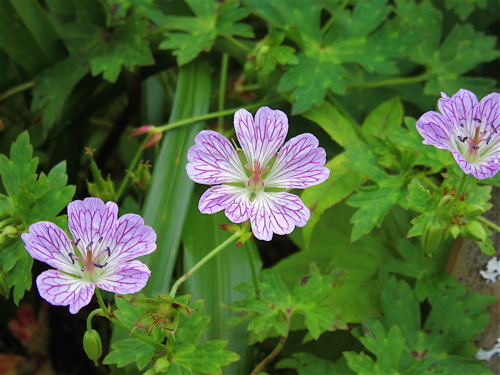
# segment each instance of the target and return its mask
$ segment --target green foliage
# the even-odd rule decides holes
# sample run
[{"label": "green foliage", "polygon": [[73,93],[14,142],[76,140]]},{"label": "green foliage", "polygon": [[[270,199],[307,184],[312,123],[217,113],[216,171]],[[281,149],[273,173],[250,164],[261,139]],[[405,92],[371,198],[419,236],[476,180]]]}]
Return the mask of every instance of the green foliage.
[{"label": "green foliage", "polygon": [[323,276],[316,264],[312,263],[310,267],[310,273],[297,282],[291,294],[276,272],[265,270],[261,273],[260,290],[260,299],[255,299],[255,291],[251,283],[245,284],[237,289],[248,295],[244,300],[232,304],[233,311],[244,313],[240,316],[230,318],[227,322],[229,327],[237,325],[248,321],[249,343],[261,342],[266,338],[277,334],[286,337],[289,331],[292,316],[300,315],[304,317],[305,326],[314,339],[318,339],[319,335],[324,332],[347,328],[346,324],[338,318],[338,310],[329,302],[329,298],[336,286],[339,271],[332,269]]},{"label": "green foliage", "polygon": [[173,49],[179,65],[183,65],[191,61],[203,51],[208,52],[210,51],[217,37],[223,37],[230,38],[234,35],[246,37],[252,37],[253,33],[249,25],[237,22],[249,15],[248,11],[239,7],[238,1],[228,1],[221,3],[209,1],[186,0],[196,17],[166,16],[165,21],[169,30],[173,30],[164,34],[166,39],[160,44],[160,48],[167,49]]},{"label": "green foliage", "polygon": [[344,352],[350,368],[357,373],[383,374],[392,373],[405,373],[412,374],[435,373],[443,374],[454,373],[475,373],[486,374],[490,373],[481,361],[463,358],[455,354],[459,347],[469,341],[483,329],[489,319],[485,309],[496,299],[492,296],[477,293],[467,293],[465,287],[457,285],[437,291],[429,300],[431,310],[425,322],[421,322],[419,305],[409,285],[403,281],[398,281],[393,277],[383,276],[382,281],[382,301],[384,317],[380,319],[368,318],[363,323],[363,335],[360,331],[356,333],[367,350],[374,354],[375,360],[363,353]]},{"label": "green foliage", "polygon": [[[67,185],[66,164],[62,162],[55,166],[47,175],[43,173],[37,174],[38,159],[32,157],[33,152],[28,133],[24,131],[12,145],[10,152],[10,159],[4,155],[0,155],[0,174],[7,195],[0,195],[0,228],[3,232],[0,236],[0,273],[5,275],[6,284],[8,289],[14,287],[13,293],[14,301],[17,305],[23,296],[25,291],[31,287],[31,269],[33,260],[24,248],[24,243],[20,238],[20,233],[25,232],[31,224],[40,221],[52,221],[59,225],[65,221],[65,217],[56,217],[60,212],[71,200],[76,188]],[[6,291],[5,296],[8,297],[10,293]]]},{"label": "green foliage", "polygon": [[[340,373],[338,367],[334,363],[317,357],[309,353],[304,352],[300,353],[295,353],[291,358],[285,359],[279,362],[276,366],[277,369],[284,368],[292,368],[297,370],[299,375],[328,375],[333,374]],[[343,368],[342,374],[350,374],[350,372],[346,372]]]}]

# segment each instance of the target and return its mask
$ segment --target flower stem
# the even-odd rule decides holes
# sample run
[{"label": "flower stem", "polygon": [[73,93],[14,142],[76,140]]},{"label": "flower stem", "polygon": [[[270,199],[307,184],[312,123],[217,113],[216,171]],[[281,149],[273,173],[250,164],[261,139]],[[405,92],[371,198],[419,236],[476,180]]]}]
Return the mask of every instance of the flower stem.
[{"label": "flower stem", "polygon": [[[227,72],[229,56],[226,52],[222,56],[221,69],[219,85],[218,108],[218,112],[223,111],[224,107],[226,87],[227,77]],[[223,133],[223,122],[224,116],[219,116],[218,121],[218,127],[217,125],[218,132]]]},{"label": "flower stem", "polygon": [[143,147],[147,144],[152,135],[148,135],[144,140],[143,142],[137,151],[129,167],[128,171],[124,177],[117,192],[116,193],[114,198],[116,202],[118,202],[125,189],[127,186],[130,179],[130,175],[136,167],[138,163],[143,151]]},{"label": "flower stem", "polygon": [[411,77],[407,77],[395,78],[379,81],[373,82],[369,82],[355,85],[351,85],[346,88],[349,90],[356,89],[375,88],[387,86],[407,84],[417,83],[425,81],[427,78],[427,74],[422,74],[422,75]]},{"label": "flower stem", "polygon": [[[190,124],[205,120],[233,114],[242,107],[236,107],[238,108],[233,108],[221,111],[214,112],[203,115],[197,116],[190,118],[174,122],[173,123],[157,127],[157,131],[163,132],[179,127]],[[247,106],[246,107],[248,110],[261,107],[263,105],[268,104],[277,100],[268,100],[265,104],[261,102]]]},{"label": "flower stem", "polygon": [[290,316],[287,316],[287,335],[281,337],[277,345],[269,355],[265,358],[254,368],[250,374],[251,375],[258,375],[265,366],[269,363],[277,356],[284,346],[286,342],[287,341],[290,321]]},{"label": "flower stem", "polygon": [[500,232],[500,226],[497,225],[491,221],[487,219],[482,216],[478,216],[477,219],[479,221],[488,226],[494,230],[498,232]]},{"label": "flower stem", "polygon": [[252,274],[253,281],[255,292],[255,296],[257,300],[261,300],[260,292],[260,288],[256,265],[255,262],[255,256],[253,246],[253,242],[251,246],[250,241],[246,241],[245,244],[248,256]]},{"label": "flower stem", "polygon": [[213,250],[203,258],[196,264],[186,273],[177,280],[174,284],[171,290],[170,295],[171,297],[175,297],[177,291],[181,284],[185,281],[208,261],[228,245],[238,238],[242,234],[239,230],[231,236]]},{"label": "flower stem", "polygon": [[[115,325],[128,332],[130,335],[148,345],[153,347],[156,351],[161,352],[169,351],[168,350],[167,346],[153,340],[128,327],[123,323],[110,314],[102,297],[98,288],[96,288],[95,291],[102,314]],[[87,322],[87,328],[88,326],[88,320]],[[92,315],[92,313],[88,316]]]},{"label": "flower stem", "polygon": [[104,314],[101,308],[93,310],[90,314],[89,314],[87,318],[86,323],[87,330],[92,330],[92,328],[91,321],[94,316],[100,314],[100,315],[104,315]]},{"label": "flower stem", "polygon": [[456,194],[451,206],[453,206],[459,199],[464,189],[465,183],[467,179],[468,175],[469,174],[463,174],[459,187],[456,192]]},{"label": "flower stem", "polygon": [[0,95],[0,102],[1,102],[18,93],[31,88],[35,86],[35,82],[33,81],[29,81],[24,83],[23,83],[13,87],[5,91],[1,94]]}]

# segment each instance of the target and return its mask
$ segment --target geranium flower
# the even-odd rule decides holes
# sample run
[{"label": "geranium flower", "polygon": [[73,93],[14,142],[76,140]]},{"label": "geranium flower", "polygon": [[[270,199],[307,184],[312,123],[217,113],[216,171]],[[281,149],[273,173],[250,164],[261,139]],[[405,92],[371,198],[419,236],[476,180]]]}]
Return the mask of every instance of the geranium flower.
[{"label": "geranium flower", "polygon": [[450,151],[461,168],[467,174],[472,174],[480,180],[494,176],[500,169],[500,93],[492,93],[483,98],[479,103],[474,93],[461,88],[457,93],[450,98],[444,93],[437,103],[442,114],[432,111],[426,112],[416,123],[417,129],[424,139],[423,143],[431,145],[441,149],[445,149]]},{"label": "geranium flower", "polygon": [[156,249],[156,234],[152,228],[146,225],[141,217],[135,214],[127,214],[117,218],[118,206],[113,202],[105,203],[97,198],[87,198],[82,201],[77,200],[70,203],[67,208],[69,229],[75,241],[71,241],[63,230],[53,223],[44,221],[29,226],[29,232],[21,235],[27,250],[33,258],[44,262],[57,269],[45,271],[38,276],[36,282],[40,295],[51,304],[69,306],[71,313],[75,314],[84,306],[90,303],[96,286],[101,289],[120,294],[130,294],[140,291],[145,285],[151,273],[147,266],[134,258],[151,253]]},{"label": "geranium flower", "polygon": [[200,184],[216,185],[207,190],[200,199],[199,208],[202,213],[210,214],[224,210],[228,219],[235,223],[239,223],[250,220],[252,230],[256,238],[269,241],[275,233],[281,235],[291,233],[296,226],[303,227],[307,222],[311,214],[299,197],[288,192],[289,189],[305,188],[321,183],[328,178],[330,171],[324,166],[326,159],[325,149],[318,147],[319,142],[314,135],[307,133],[291,138],[280,150],[288,131],[288,118],[283,112],[262,106],[257,112],[254,119],[248,111],[241,109],[235,113],[234,124],[237,137],[242,149],[236,150],[228,139],[215,131],[207,130],[201,131],[195,138],[195,145],[190,148],[188,155],[187,173],[192,180]]}]

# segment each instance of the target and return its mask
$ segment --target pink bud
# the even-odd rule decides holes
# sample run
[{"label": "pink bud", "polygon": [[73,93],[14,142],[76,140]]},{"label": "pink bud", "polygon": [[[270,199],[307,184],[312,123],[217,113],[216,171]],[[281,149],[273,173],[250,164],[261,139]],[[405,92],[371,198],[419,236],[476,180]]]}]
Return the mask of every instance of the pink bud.
[{"label": "pink bud", "polygon": [[162,133],[160,132],[155,132],[148,141],[145,146],[142,147],[142,150],[143,149],[154,146],[157,144],[158,144],[162,137]]},{"label": "pink bud", "polygon": [[145,125],[134,129],[128,138],[136,136],[150,133],[154,133],[156,131],[156,127],[152,125]]}]

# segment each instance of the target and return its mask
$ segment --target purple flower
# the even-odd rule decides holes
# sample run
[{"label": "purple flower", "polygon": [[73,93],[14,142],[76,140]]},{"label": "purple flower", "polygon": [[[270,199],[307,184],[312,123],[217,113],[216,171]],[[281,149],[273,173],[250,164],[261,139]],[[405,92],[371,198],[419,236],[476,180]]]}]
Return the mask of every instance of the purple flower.
[{"label": "purple flower", "polygon": [[269,242],[274,234],[290,234],[296,226],[303,227],[307,222],[311,214],[299,197],[288,192],[289,189],[305,188],[321,183],[328,178],[330,171],[324,166],[326,159],[325,149],[318,147],[319,142],[316,137],[308,133],[291,138],[280,150],[288,131],[288,120],[283,112],[262,106],[257,112],[254,119],[248,111],[241,109],[235,113],[234,122],[237,137],[242,149],[235,150],[231,142],[219,133],[209,130],[201,131],[195,138],[196,144],[188,151],[187,173],[192,180],[200,184],[216,185],[207,190],[200,199],[199,208],[202,213],[210,214],[224,210],[228,219],[235,223],[240,223],[249,219],[255,237]]},{"label": "purple flower", "polygon": [[432,111],[426,112],[416,123],[417,129],[424,139],[423,143],[432,145],[438,148],[449,150],[453,155],[456,161],[466,174],[472,173],[477,179],[484,179],[494,176],[500,169],[500,93],[492,93],[483,98],[478,104],[475,94],[465,89],[461,89],[450,98],[444,93],[437,103],[442,114]]},{"label": "purple flower", "polygon": [[28,233],[23,233],[21,237],[25,243],[26,249],[33,258],[44,262],[57,269],[46,271],[39,275],[36,281],[40,295],[51,304],[56,305],[70,306],[70,312],[74,314],[90,302],[96,286],[104,290],[121,294],[128,294],[140,291],[145,285],[150,275],[148,267],[139,261],[131,259],[153,252],[156,248],[156,234],[152,228],[146,225],[139,215],[127,214],[117,218],[118,206],[113,202],[105,203],[97,198],[87,198],[82,201],[73,201],[67,206],[69,229],[75,240],[71,241],[63,230],[51,222],[42,221],[31,225]]}]

